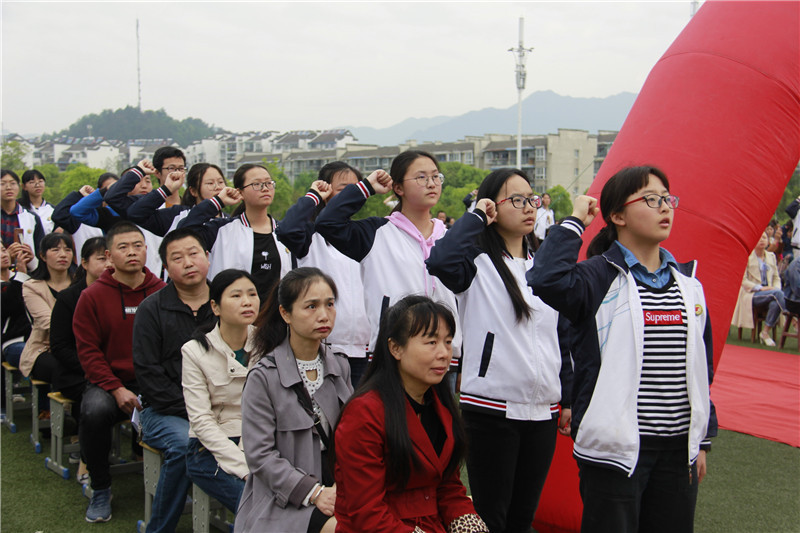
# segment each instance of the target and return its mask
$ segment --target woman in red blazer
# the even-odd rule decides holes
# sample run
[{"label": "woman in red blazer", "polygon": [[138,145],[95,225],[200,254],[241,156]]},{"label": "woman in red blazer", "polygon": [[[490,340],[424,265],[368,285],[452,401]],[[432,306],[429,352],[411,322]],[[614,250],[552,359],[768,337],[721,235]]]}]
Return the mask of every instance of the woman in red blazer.
[{"label": "woman in red blazer", "polygon": [[344,408],[335,433],[336,532],[475,532],[489,532],[476,513],[460,479],[460,466],[465,450],[465,434],[452,394],[442,380],[447,372],[452,354],[451,342],[456,325],[449,308],[424,296],[408,296],[388,309],[381,324],[373,359],[358,390]]}]

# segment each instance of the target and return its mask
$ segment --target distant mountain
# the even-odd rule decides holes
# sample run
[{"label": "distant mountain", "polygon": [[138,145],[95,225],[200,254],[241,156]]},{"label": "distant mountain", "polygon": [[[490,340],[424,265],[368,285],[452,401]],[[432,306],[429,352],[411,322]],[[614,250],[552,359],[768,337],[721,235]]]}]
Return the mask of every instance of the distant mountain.
[{"label": "distant mountain", "polygon": [[361,127],[347,126],[342,128],[351,131],[358,141],[366,144],[391,145],[395,145],[407,139],[413,138],[413,136],[417,131],[424,130],[438,126],[453,119],[455,117],[443,116],[439,116],[431,118],[410,118],[390,127],[380,129],[369,127]]},{"label": "distant mountain", "polygon": [[[636,94],[626,92],[603,98],[579,98],[559,95],[552,91],[536,91],[523,100],[523,134],[539,134],[556,133],[559,128],[587,130],[591,132],[620,129],[636,98]],[[383,145],[396,145],[407,140],[452,142],[470,135],[480,136],[489,133],[517,134],[517,105],[504,109],[488,108],[453,117],[442,116],[426,119],[409,119],[390,127],[381,129],[354,127],[347,127],[360,142]]]}]

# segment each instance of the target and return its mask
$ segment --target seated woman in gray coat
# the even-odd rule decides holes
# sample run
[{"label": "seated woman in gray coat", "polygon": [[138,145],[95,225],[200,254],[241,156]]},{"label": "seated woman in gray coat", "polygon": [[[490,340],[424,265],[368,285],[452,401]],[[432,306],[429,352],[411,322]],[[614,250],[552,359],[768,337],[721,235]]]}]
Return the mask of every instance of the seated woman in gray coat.
[{"label": "seated woman in gray coat", "polygon": [[329,352],[322,343],[334,327],[337,290],[331,278],[316,268],[302,267],[291,271],[283,277],[277,290],[272,293],[260,317],[255,340],[255,357],[260,359],[247,378],[242,397],[242,441],[249,471],[235,524],[236,533],[278,531],[288,533],[333,532],[335,528],[334,510],[336,493],[333,477],[333,466],[328,459],[328,451],[332,443],[332,427],[338,418],[342,406],[352,393],[349,364],[346,359]]}]

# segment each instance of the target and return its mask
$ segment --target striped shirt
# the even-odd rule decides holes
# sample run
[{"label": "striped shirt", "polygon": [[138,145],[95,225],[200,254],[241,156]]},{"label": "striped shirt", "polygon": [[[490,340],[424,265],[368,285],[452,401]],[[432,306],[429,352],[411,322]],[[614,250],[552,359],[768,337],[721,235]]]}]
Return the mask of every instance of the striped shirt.
[{"label": "striped shirt", "polygon": [[661,289],[656,289],[636,281],[644,315],[644,350],[637,405],[639,432],[641,436],[670,437],[689,434],[691,411],[687,388],[686,363],[687,337],[687,318],[684,300],[673,278]]}]

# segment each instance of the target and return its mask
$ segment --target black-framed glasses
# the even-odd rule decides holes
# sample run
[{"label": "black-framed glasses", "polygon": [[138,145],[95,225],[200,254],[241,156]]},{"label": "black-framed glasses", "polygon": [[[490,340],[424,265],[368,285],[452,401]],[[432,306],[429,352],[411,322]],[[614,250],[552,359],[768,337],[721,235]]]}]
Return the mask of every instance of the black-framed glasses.
[{"label": "black-framed glasses", "polygon": [[666,195],[662,196],[657,194],[647,194],[623,204],[623,207],[639,201],[645,201],[648,207],[656,209],[660,208],[664,202],[672,209],[677,209],[679,202],[679,197],[672,195]]},{"label": "black-framed glasses", "polygon": [[525,206],[527,204],[534,208],[539,208],[542,204],[542,197],[534,195],[530,197],[518,196],[514,196],[506,198],[496,203],[498,206],[507,201],[511,201],[513,207],[517,209],[523,209]]},{"label": "black-framed glasses", "polygon": [[178,166],[180,167],[172,166],[168,166],[166,167],[162,167],[162,172],[165,171],[168,173],[175,172],[184,172],[188,170],[188,168],[184,166]]},{"label": "black-framed glasses", "polygon": [[241,188],[243,190],[247,188],[247,187],[251,187],[254,191],[261,191],[265,189],[270,190],[274,190],[276,183],[275,181],[264,181],[262,182],[254,182],[250,184],[246,185]]},{"label": "black-framed glasses", "polygon": [[430,179],[434,185],[439,185],[443,184],[444,180],[444,175],[441,173],[437,173],[429,176],[423,174],[419,176],[411,178],[406,178],[405,181],[412,180],[416,182],[418,186],[426,187]]}]

